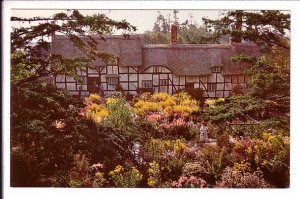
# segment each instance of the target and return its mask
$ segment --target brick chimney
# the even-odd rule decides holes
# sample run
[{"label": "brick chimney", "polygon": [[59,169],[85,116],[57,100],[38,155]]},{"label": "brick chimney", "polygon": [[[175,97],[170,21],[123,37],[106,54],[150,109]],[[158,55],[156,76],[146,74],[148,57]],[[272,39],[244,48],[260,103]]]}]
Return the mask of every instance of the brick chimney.
[{"label": "brick chimney", "polygon": [[178,29],[177,25],[173,25],[175,24],[171,25],[171,44],[177,44],[177,35]]}]

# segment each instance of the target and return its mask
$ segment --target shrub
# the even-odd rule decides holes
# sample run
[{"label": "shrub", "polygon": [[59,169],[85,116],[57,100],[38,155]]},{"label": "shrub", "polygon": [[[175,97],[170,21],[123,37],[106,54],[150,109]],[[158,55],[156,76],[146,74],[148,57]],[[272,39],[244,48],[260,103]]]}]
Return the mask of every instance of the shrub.
[{"label": "shrub", "polygon": [[150,166],[148,170],[149,178],[148,177],[147,185],[151,187],[159,187],[161,184],[161,173],[159,164],[155,161],[153,161],[149,164]]},{"label": "shrub", "polygon": [[195,112],[199,111],[199,107],[196,100],[192,99],[187,93],[181,92],[183,93],[179,93],[172,95],[172,96],[166,93],[156,93],[148,97],[141,97],[134,105],[134,111],[139,115],[144,116],[151,113],[155,112],[156,113],[161,112],[161,114],[167,117],[171,116],[175,114],[184,116],[188,116],[194,112]]},{"label": "shrub", "polygon": [[147,155],[149,155],[149,157],[147,157],[156,161],[160,161],[161,158],[164,157],[163,154],[169,152],[173,152],[177,159],[178,158],[183,158],[187,150],[187,148],[184,143],[180,140],[178,139],[175,141],[171,140],[151,139],[147,145],[145,150],[146,150]]},{"label": "shrub", "polygon": [[194,162],[192,163],[187,163],[184,165],[182,174],[187,177],[195,176],[196,177],[202,177],[202,178],[206,176],[207,176],[206,169],[198,162]]},{"label": "shrub", "polygon": [[221,177],[221,181],[217,183],[218,188],[219,187],[228,188],[269,188],[270,186],[264,179],[261,171],[248,172],[244,172],[240,171],[227,167]]},{"label": "shrub", "polygon": [[69,183],[68,183],[70,187],[90,187],[92,186],[92,182],[90,174],[90,169],[91,169],[89,160],[86,156],[86,154],[76,154],[74,157],[74,165],[72,169],[70,169],[69,174]]},{"label": "shrub", "polygon": [[202,178],[197,178],[193,176],[189,177],[189,178],[185,176],[181,176],[178,181],[173,181],[172,186],[172,187],[177,188],[203,188],[207,185],[206,184],[205,180],[201,179]]},{"label": "shrub", "polygon": [[133,188],[137,186],[141,181],[143,177],[143,176],[135,167],[131,167],[131,169],[127,171],[125,171],[125,169],[121,166],[119,165],[115,167],[115,168],[113,171],[109,172],[110,179],[115,186],[118,187],[129,188]]},{"label": "shrub", "polygon": [[264,132],[262,135],[262,139],[258,141],[258,143],[254,146],[255,154],[255,161],[258,167],[262,170],[264,174],[266,179],[277,187],[289,187],[290,153],[290,148],[289,137],[278,135],[272,135],[274,134]]},{"label": "shrub", "polygon": [[[52,85],[40,83],[31,84],[26,87],[16,87],[12,84],[11,97],[11,173],[11,186],[51,186],[53,182],[52,178],[66,178],[60,174],[66,173],[72,165],[73,160],[73,156],[77,153],[80,148],[81,136],[81,132],[89,128],[85,124],[84,119],[79,116],[79,110],[83,105],[66,92],[58,90]],[[43,184],[39,181],[43,180]]]},{"label": "shrub", "polygon": [[205,145],[198,153],[196,158],[199,162],[201,166],[206,169],[201,174],[206,181],[207,182],[213,184],[219,179],[224,169],[227,166],[231,164],[231,158],[229,154],[227,152],[225,148],[220,148],[219,146],[209,145]]}]

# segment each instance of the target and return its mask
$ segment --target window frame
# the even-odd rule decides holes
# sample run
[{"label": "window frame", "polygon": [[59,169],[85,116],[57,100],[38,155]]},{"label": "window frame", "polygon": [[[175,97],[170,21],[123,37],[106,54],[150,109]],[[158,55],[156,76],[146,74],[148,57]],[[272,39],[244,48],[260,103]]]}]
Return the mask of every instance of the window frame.
[{"label": "window frame", "polygon": [[209,83],[208,82],[207,87],[208,92],[213,92],[217,91],[217,83]]},{"label": "window frame", "polygon": [[[142,88],[151,88],[152,90],[153,86],[153,80],[142,80],[141,84],[142,82]],[[151,84],[150,85],[146,84],[150,82]],[[146,86],[147,85],[149,86]]]},{"label": "window frame", "polygon": [[213,73],[220,73],[221,71],[221,66],[212,66],[211,69]]},{"label": "window frame", "polygon": [[[119,77],[117,76],[110,76],[106,77],[106,83],[109,85],[115,85],[119,84]],[[112,81],[113,80],[115,81]]]},{"label": "window frame", "polygon": [[169,84],[169,80],[167,79],[160,79],[159,81],[159,85],[162,86],[168,86]]},{"label": "window frame", "polygon": [[153,73],[161,73],[162,69],[162,67],[160,66],[153,66]]}]

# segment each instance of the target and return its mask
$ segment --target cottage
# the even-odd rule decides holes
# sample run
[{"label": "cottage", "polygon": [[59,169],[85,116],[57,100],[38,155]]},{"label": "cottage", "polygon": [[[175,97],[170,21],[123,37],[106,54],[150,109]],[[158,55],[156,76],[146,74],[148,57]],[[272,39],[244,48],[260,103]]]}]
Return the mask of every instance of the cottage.
[{"label": "cottage", "polygon": [[[245,84],[251,77],[242,73],[243,69],[248,65],[244,63],[234,63],[229,59],[236,54],[242,54],[254,56],[259,56],[259,51],[257,45],[250,43],[208,44],[176,44],[176,33],[172,32],[172,44],[142,44],[139,36],[131,36],[127,39],[122,36],[105,36],[106,41],[96,38],[98,42],[97,47],[98,50],[110,53],[117,59],[113,62],[109,63],[97,58],[92,64],[99,70],[92,70],[78,71],[79,75],[83,77],[84,82],[77,82],[75,79],[61,75],[55,76],[55,83],[57,87],[67,89],[71,94],[78,95],[79,93],[84,96],[94,92],[102,92],[106,94],[113,92],[118,88],[122,88],[125,92],[136,94],[138,90],[142,89],[157,92],[166,92],[171,94],[182,89],[202,89],[204,92],[204,97],[214,98],[215,97],[227,97],[235,86],[245,86]],[[61,54],[67,57],[81,57],[85,55],[65,36],[57,35],[52,40],[52,53],[56,53]]]}]

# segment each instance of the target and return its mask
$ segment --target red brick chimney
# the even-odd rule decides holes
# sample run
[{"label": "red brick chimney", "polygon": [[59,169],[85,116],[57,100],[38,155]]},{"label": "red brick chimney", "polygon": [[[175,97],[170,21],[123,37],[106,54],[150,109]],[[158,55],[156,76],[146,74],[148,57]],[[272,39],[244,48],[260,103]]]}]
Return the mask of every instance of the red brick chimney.
[{"label": "red brick chimney", "polygon": [[177,25],[171,25],[171,44],[177,44],[177,35],[178,29]]}]

